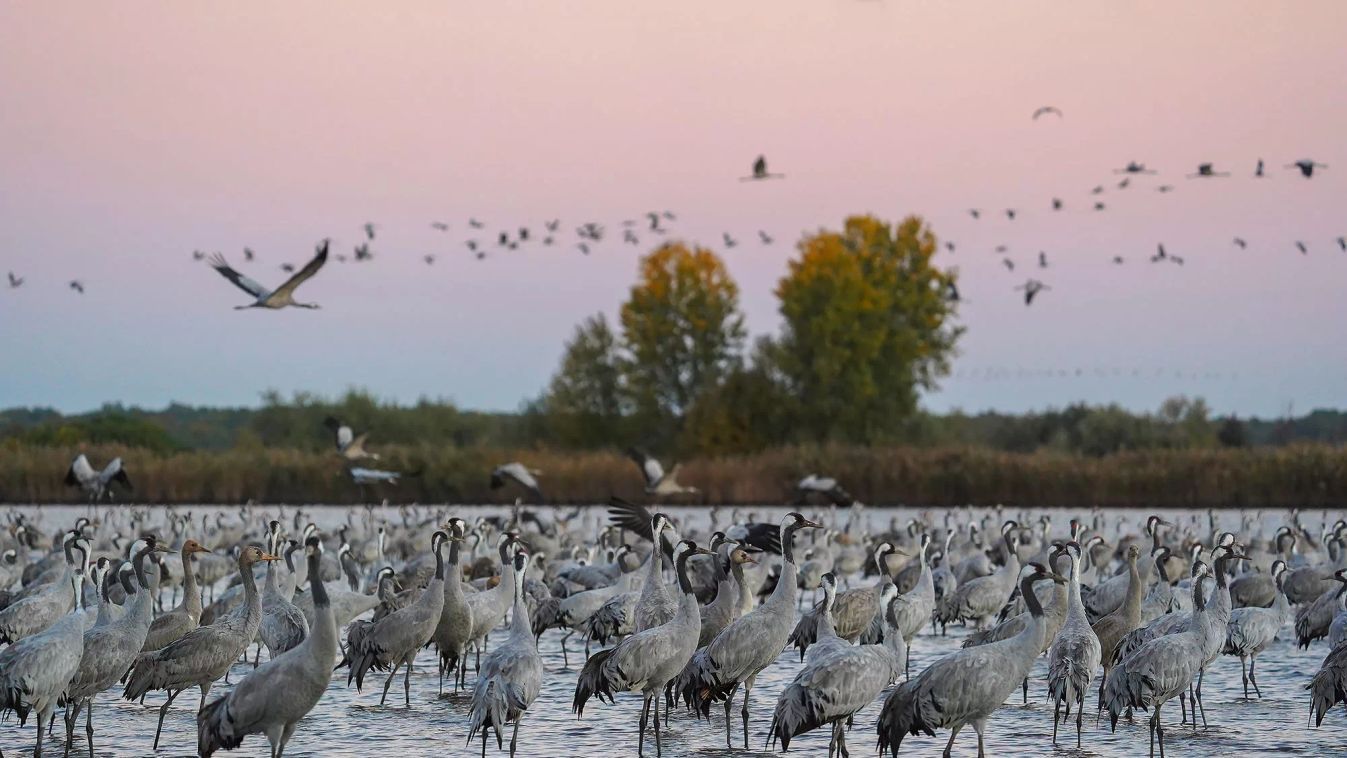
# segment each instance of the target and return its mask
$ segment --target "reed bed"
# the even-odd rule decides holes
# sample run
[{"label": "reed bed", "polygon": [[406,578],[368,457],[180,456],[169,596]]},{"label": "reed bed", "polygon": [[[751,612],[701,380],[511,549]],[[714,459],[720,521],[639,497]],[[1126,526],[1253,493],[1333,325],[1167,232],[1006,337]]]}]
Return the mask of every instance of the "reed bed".
[{"label": "reed bed", "polygon": [[[793,483],[812,471],[837,477],[858,499],[869,504],[942,506],[1003,503],[1009,506],[1287,507],[1336,507],[1347,501],[1347,448],[1323,444],[1276,448],[1144,451],[1094,457],[1046,452],[1015,454],[980,448],[848,447],[784,447],[751,455],[688,460],[678,478],[702,491],[684,502],[744,505],[787,503],[794,498]],[[237,503],[252,499],[261,502],[345,504],[365,502],[496,503],[513,501],[518,489],[489,490],[489,472],[496,464],[517,459],[544,472],[539,481],[551,503],[603,503],[611,495],[643,501],[642,481],[633,463],[617,451],[582,452],[417,446],[380,448],[384,458],[367,466],[409,472],[398,485],[355,486],[336,455],[285,449],[238,449],[225,452],[182,452],[162,454],[114,446],[92,446],[82,449],[8,446],[0,449],[0,503],[64,503],[81,500],[83,494],[62,484],[72,456],[85,451],[97,467],[116,456],[123,457],[136,490],[118,495],[118,500],[142,503]]]}]

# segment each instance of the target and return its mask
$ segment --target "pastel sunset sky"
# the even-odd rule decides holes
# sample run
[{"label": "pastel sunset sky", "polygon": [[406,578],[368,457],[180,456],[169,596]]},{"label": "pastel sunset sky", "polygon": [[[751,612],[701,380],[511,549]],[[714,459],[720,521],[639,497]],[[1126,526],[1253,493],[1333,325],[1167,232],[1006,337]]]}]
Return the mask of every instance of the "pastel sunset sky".
[{"label": "pastel sunset sky", "polygon": [[[922,215],[957,250],[938,259],[960,270],[965,335],[953,374],[925,406],[1019,411],[1082,400],[1153,410],[1169,394],[1203,395],[1218,412],[1265,415],[1347,404],[1347,256],[1336,240],[1347,233],[1347,42],[1347,2],[946,2],[815,0],[633,2],[626,0],[359,3],[310,0],[279,3],[3,3],[0,13],[0,268],[26,280],[17,290],[0,283],[0,407],[41,404],[78,412],[106,402],[253,405],[267,388],[337,393],[356,385],[401,402],[439,396],[476,409],[511,409],[543,389],[576,322],[598,310],[614,315],[655,237],[624,245],[621,221],[666,208],[678,214],[668,234],[720,252],[738,282],[751,333],[778,329],[774,289],[802,232],[839,225],[847,214]],[[331,263],[299,292],[322,310],[234,311],[247,298],[190,254],[220,250],[241,271],[274,286],[325,237],[348,255],[367,220],[379,224],[372,263]],[[497,250],[494,231],[529,226],[537,236],[548,218],[562,219],[557,245]],[[573,228],[592,220],[610,231],[588,257],[576,251]],[[1159,171],[1118,190],[1115,170],[1132,159]],[[785,180],[738,182],[760,152]],[[1029,308],[1014,288],[1031,276],[1051,285]],[[1329,165],[1308,181],[1283,165],[1304,157]],[[1228,178],[1187,180],[1199,162],[1213,162]],[[1185,265],[1148,262],[1160,242]],[[464,244],[477,238],[489,254],[478,261]],[[1029,116],[1050,103],[1064,118]],[[1261,157],[1270,176],[1252,178]]]}]

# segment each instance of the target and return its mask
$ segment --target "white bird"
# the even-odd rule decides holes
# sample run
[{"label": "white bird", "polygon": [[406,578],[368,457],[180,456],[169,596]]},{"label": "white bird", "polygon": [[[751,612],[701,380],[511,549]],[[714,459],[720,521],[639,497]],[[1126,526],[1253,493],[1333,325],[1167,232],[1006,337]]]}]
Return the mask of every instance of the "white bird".
[{"label": "white bird", "polygon": [[381,483],[396,485],[402,476],[403,472],[355,467],[351,467],[348,472],[354,482],[358,485]]},{"label": "white bird", "polygon": [[115,458],[100,472],[93,468],[84,454],[80,454],[75,458],[67,472],[64,482],[69,486],[77,486],[84,490],[92,501],[101,501],[105,495],[110,499],[112,494],[111,485],[117,483],[129,489],[134,489],[124,468],[121,457]]},{"label": "white bird", "polygon": [[833,504],[844,507],[849,507],[854,502],[854,498],[842,488],[835,478],[821,476],[811,473],[800,480],[796,485],[797,492],[803,499],[813,495],[825,498]]},{"label": "white bird", "polygon": [[541,501],[545,499],[536,478],[542,475],[541,471],[529,468],[518,461],[514,461],[497,466],[491,473],[490,488],[494,490],[503,488],[508,480],[512,480],[531,492],[537,500]]},{"label": "white bird", "polygon": [[299,271],[274,290],[268,290],[256,281],[241,274],[229,266],[221,254],[217,253],[210,258],[212,267],[242,290],[256,299],[249,305],[235,306],[236,310],[255,308],[279,309],[289,306],[314,309],[321,307],[314,303],[301,303],[294,301],[293,296],[295,291],[299,286],[317,273],[327,260],[329,244],[325,239],[318,248],[316,256]]},{"label": "white bird", "polygon": [[700,491],[694,487],[681,485],[677,481],[677,476],[682,464],[675,464],[672,470],[666,473],[659,461],[640,448],[634,447],[628,449],[628,455],[639,467],[646,481],[645,492],[653,495],[666,496],[684,494],[695,494]]}]

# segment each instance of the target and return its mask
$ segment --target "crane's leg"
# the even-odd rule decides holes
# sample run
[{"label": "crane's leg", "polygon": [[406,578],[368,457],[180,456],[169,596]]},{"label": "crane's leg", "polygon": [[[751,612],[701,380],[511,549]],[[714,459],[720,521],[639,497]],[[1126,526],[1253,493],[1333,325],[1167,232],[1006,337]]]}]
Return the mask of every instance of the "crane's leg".
[{"label": "crane's leg", "polygon": [[1194,714],[1192,719],[1194,728],[1196,728],[1197,714],[1200,712],[1202,718],[1203,728],[1207,728],[1207,722],[1201,694],[1202,690],[1202,684],[1205,668],[1199,670],[1199,674],[1193,699],[1195,706]]},{"label": "crane's leg", "polygon": [[264,731],[270,746],[270,758],[276,758],[279,754],[280,728],[274,726]]},{"label": "crane's leg", "polygon": [[89,754],[91,757],[95,755],[93,741],[92,712],[92,697],[85,706],[86,712],[86,737]]},{"label": "crane's leg", "polygon": [[1150,758],[1154,758],[1155,752],[1155,737],[1158,714],[1158,707],[1152,714],[1151,718],[1148,719],[1149,725],[1149,754]]},{"label": "crane's leg", "polygon": [[285,725],[281,735],[279,747],[276,753],[276,758],[282,758],[284,751],[294,732],[298,722],[292,722]]},{"label": "crane's leg", "polygon": [[651,695],[644,695],[642,710],[639,721],[638,732],[638,758],[643,757],[643,745],[645,729],[648,723],[649,713],[651,705]]},{"label": "crane's leg", "polygon": [[406,707],[410,707],[410,687],[409,680],[412,669],[415,654],[415,650],[407,661],[404,673],[404,698]]},{"label": "crane's leg", "polygon": [[201,696],[198,709],[198,716],[203,711],[207,701],[207,697],[212,685],[210,682],[205,684],[201,685]]},{"label": "crane's leg", "polygon": [[1084,692],[1082,691],[1079,696],[1077,704],[1076,717],[1077,739],[1077,750],[1081,749],[1081,744],[1083,724],[1083,712]]},{"label": "crane's leg", "polygon": [[1028,678],[1027,676],[1023,679],[1022,686],[1022,704],[1027,705],[1027,698]]},{"label": "crane's leg", "polygon": [[397,671],[401,665],[401,661],[396,661],[383,687],[383,692],[380,702],[380,706],[384,705],[392,681],[395,676]]},{"label": "crane's leg", "polygon": [[[43,738],[43,712],[39,711],[37,715],[37,737],[34,755],[34,758],[40,758]],[[48,725],[50,724],[50,716],[49,718]]]},{"label": "crane's leg", "polygon": [[440,656],[438,664],[438,672],[439,680],[437,697],[442,697],[443,693],[443,682],[446,665],[445,657]]},{"label": "crane's leg", "polygon": [[[1157,703],[1154,710],[1155,729],[1157,734],[1160,751],[1160,758],[1164,758],[1164,749],[1163,726],[1160,716],[1161,704]],[[1196,720],[1194,717],[1194,724]]]},{"label": "crane's leg", "polygon": [[839,726],[837,733],[838,751],[840,758],[849,758],[849,752],[846,747],[845,742],[845,730]]},{"label": "crane's leg", "polygon": [[520,717],[516,718],[510,743],[510,758],[514,758],[516,750],[519,728],[523,715],[521,711]]},{"label": "crane's leg", "polygon": [[158,744],[162,730],[163,721],[167,711],[176,697],[182,690],[175,691],[169,690],[167,699],[160,709],[155,737],[152,749],[157,750]]},{"label": "crane's leg", "polygon": [[66,735],[66,739],[64,755],[68,757],[71,745],[73,741],[74,726],[78,719],[80,705],[78,701],[71,701],[67,703],[63,717]]},{"label": "crane's leg", "polygon": [[566,641],[574,632],[573,628],[572,630],[568,630],[561,640],[561,648],[563,655],[563,664],[564,668],[569,669],[568,654],[566,646]]},{"label": "crane's leg", "polygon": [[741,705],[741,715],[743,730],[745,750],[748,749],[749,702],[751,689],[755,677],[751,677],[744,682],[744,690]]},{"label": "crane's leg", "polygon": [[978,758],[985,758],[984,737],[985,722],[980,719],[973,722],[974,729],[977,735],[978,743]]},{"label": "crane's leg", "polygon": [[1242,655],[1240,657],[1241,662],[1243,691],[1245,700],[1248,700],[1248,686],[1249,682],[1246,656]]},{"label": "crane's leg", "polygon": [[731,717],[734,692],[733,689],[725,701],[725,716],[726,734],[727,748],[732,750],[732,715]]},{"label": "crane's leg", "polygon": [[1055,699],[1054,704],[1054,727],[1052,741],[1054,745],[1056,745],[1057,739],[1058,723],[1061,704],[1061,699]]},{"label": "crane's leg", "polygon": [[957,736],[963,725],[960,724],[953,727],[949,740],[942,754],[942,758],[950,758],[953,744]]},{"label": "crane's leg", "polygon": [[1181,705],[1181,715],[1182,713],[1181,725],[1188,724],[1186,702],[1186,692],[1180,692],[1179,697]]},{"label": "crane's leg", "polygon": [[[653,722],[657,754],[657,758],[662,757],[661,731],[659,717],[659,712],[660,696],[657,690],[651,696],[652,708],[654,720]],[[667,708],[664,716],[667,721]]]},{"label": "crane's leg", "polygon": [[1261,699],[1261,691],[1258,686],[1256,680],[1255,668],[1256,666],[1256,654],[1250,657],[1249,676],[1249,680],[1254,686],[1255,691],[1259,699]]}]

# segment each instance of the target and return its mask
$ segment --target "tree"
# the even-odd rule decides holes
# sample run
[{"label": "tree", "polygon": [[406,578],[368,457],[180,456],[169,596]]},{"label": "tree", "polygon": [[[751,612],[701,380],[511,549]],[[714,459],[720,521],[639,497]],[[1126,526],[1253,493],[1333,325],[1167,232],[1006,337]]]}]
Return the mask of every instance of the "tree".
[{"label": "tree", "polygon": [[848,217],[841,232],[821,231],[800,242],[800,257],[791,261],[776,290],[785,324],[778,359],[791,396],[796,399],[797,431],[815,439],[869,442],[893,436],[907,417],[914,412],[919,391],[934,388],[937,379],[949,372],[949,360],[963,328],[953,324],[956,303],[947,296],[956,274],[932,266],[936,238],[918,217],[908,217],[895,228],[872,216]]},{"label": "tree", "polygon": [[561,364],[552,380],[544,400],[545,412],[551,434],[564,445],[586,447],[615,444],[625,410],[620,346],[604,315],[600,313],[590,317],[577,327],[573,337],[566,345]]},{"label": "tree", "polygon": [[1231,415],[1223,420],[1217,434],[1218,440],[1223,447],[1230,448],[1242,448],[1248,445],[1247,436],[1244,424],[1235,416]]},{"label": "tree", "polygon": [[732,370],[719,385],[705,390],[697,398],[687,412],[678,446],[682,454],[712,456],[756,452],[775,444],[781,444],[788,436],[787,420],[782,410],[788,406],[781,382],[771,374],[772,360],[768,357],[773,346],[771,339],[764,336],[758,340],[755,358],[750,365]]},{"label": "tree", "polygon": [[738,289],[719,258],[707,248],[690,248],[679,242],[666,243],[641,260],[639,277],[620,313],[626,356],[622,366],[628,392],[642,421],[648,425],[681,417],[702,391],[717,386],[740,362],[739,356],[746,334],[738,303]]}]

